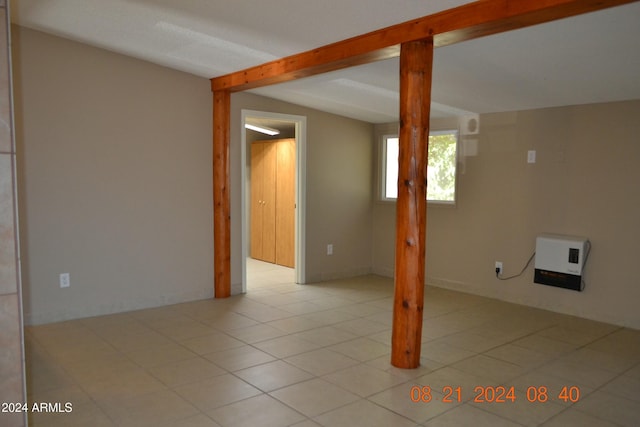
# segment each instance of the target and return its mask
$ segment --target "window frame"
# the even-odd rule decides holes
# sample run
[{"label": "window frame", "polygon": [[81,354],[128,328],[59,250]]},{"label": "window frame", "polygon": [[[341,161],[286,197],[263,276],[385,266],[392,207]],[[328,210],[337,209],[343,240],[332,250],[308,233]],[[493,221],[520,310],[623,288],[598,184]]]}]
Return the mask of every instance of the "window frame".
[{"label": "window frame", "polygon": [[[397,197],[386,197],[387,165],[387,139],[399,138],[399,134],[395,133],[386,133],[381,136],[380,145],[380,161],[378,170],[380,179],[378,181],[378,201],[385,203],[396,203]],[[459,160],[460,152],[460,133],[458,129],[447,128],[447,129],[435,130],[429,131],[429,137],[433,136],[450,134],[455,135],[456,140],[455,161],[455,172],[454,193],[453,200],[441,200],[427,199],[427,204],[437,206],[450,206],[455,207],[457,203],[458,195]]]}]

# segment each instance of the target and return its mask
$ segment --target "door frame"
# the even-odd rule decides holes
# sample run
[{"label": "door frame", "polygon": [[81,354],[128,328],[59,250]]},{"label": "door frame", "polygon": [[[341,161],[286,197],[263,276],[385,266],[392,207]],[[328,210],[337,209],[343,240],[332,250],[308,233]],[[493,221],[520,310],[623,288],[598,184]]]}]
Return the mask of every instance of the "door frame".
[{"label": "door frame", "polygon": [[247,109],[241,109],[241,116],[241,217],[242,293],[247,293],[247,266],[246,260],[249,255],[250,241],[250,189],[248,157],[249,148],[246,136],[245,121],[250,118],[266,118],[295,123],[296,158],[295,177],[295,195],[296,201],[295,224],[295,247],[294,261],[295,283],[304,284],[306,280],[305,265],[306,253],[305,249],[306,235],[305,231],[306,213],[306,116],[267,112]]}]

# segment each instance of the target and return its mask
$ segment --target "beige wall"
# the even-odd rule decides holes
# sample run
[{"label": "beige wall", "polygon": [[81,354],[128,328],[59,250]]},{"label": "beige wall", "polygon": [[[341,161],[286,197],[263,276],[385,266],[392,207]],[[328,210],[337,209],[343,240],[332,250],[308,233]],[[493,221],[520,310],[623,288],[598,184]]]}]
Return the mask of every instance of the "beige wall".
[{"label": "beige wall", "polygon": [[[20,179],[26,322],[43,323],[211,297],[213,293],[212,243],[211,94],[208,80],[34,31],[17,27],[15,60],[18,143],[21,152]],[[241,92],[232,96],[231,160],[232,228],[232,292],[241,291],[240,234],[240,110],[247,109],[307,116],[307,281],[367,273],[371,268],[371,222],[372,128],[369,124]],[[58,274],[70,272],[71,287],[60,289]],[[325,253],[327,243],[334,243],[335,255],[329,258]]]},{"label": "beige wall", "polygon": [[[640,101],[556,108],[481,116],[479,135],[473,137],[477,142],[477,154],[461,157],[457,206],[453,208],[430,206],[427,213],[427,256],[426,275],[428,283],[588,318],[640,328],[640,312],[637,307],[640,296],[637,269],[637,257],[640,240],[640,197],[638,193],[640,146],[637,142],[640,131]],[[495,260],[504,262],[505,275],[517,274],[535,249],[535,236],[545,232],[585,236],[591,240],[593,247],[585,272],[586,287],[583,293],[534,284],[532,266],[522,277],[508,281],[497,281],[494,271]],[[374,271],[385,274],[393,271],[394,205],[375,203],[374,208]],[[537,164],[527,164],[527,150],[537,150]]]},{"label": "beige wall", "polygon": [[[8,15],[5,0],[0,0],[0,402],[25,402],[22,328],[21,305],[21,288],[17,254],[16,199],[15,187],[16,181],[15,167],[16,153],[13,138],[11,92]],[[26,426],[25,413],[7,413],[3,411],[0,415],[0,425],[8,427]]]},{"label": "beige wall", "polygon": [[[14,64],[17,115],[16,120],[20,167],[21,215],[25,322],[40,323],[135,309],[209,297],[213,296],[212,245],[211,98],[208,80],[20,27],[15,27]],[[58,274],[70,272],[71,287],[60,289]]]}]

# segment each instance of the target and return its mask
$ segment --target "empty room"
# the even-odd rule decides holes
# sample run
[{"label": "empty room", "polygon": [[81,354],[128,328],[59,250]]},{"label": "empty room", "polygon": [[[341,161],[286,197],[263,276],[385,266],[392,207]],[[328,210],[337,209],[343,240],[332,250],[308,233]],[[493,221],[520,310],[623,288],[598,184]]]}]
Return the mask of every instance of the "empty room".
[{"label": "empty room", "polygon": [[627,0],[479,0],[332,2],[232,2],[20,0],[0,2],[2,29],[0,163],[0,325],[0,426],[422,426],[636,426],[640,420],[640,288],[635,268],[639,252],[640,112],[640,2]]}]

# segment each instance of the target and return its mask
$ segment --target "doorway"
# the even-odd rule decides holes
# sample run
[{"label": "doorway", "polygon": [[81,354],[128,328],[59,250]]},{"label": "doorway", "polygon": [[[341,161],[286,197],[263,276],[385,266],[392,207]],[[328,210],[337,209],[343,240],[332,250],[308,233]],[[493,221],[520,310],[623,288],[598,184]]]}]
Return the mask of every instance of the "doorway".
[{"label": "doorway", "polygon": [[[295,283],[301,284],[305,282],[305,232],[305,187],[306,117],[293,115],[249,110],[241,110],[241,161],[242,169],[241,173],[242,237],[242,292],[246,293],[251,286],[251,281],[258,277],[292,277]],[[282,266],[265,262],[251,258],[251,251],[252,209],[256,208],[252,202],[251,169],[251,148],[254,141],[270,139],[293,139],[295,148],[294,195],[294,222],[292,231],[294,235],[294,255],[293,263],[287,263],[293,266],[293,271]],[[265,131],[280,132],[271,136],[245,128],[247,124],[262,127]]]}]

